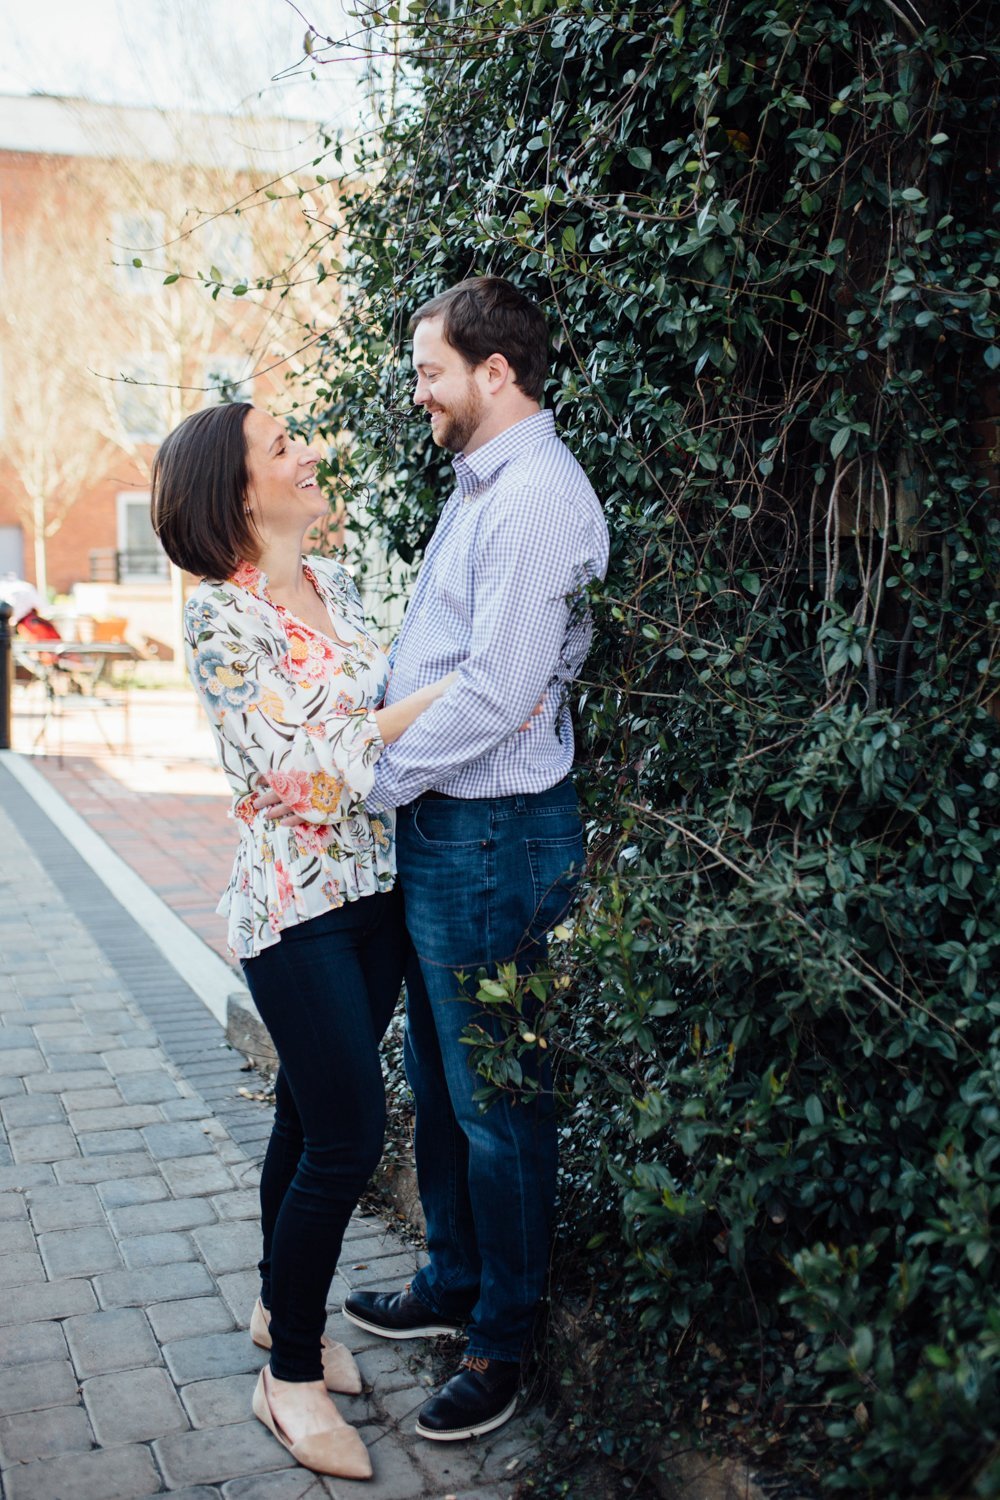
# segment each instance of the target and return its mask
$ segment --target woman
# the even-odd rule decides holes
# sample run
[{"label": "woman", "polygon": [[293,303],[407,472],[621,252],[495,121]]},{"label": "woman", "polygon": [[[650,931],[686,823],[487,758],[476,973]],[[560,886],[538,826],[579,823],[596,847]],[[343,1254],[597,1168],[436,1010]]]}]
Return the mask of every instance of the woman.
[{"label": "woman", "polygon": [[[360,1378],[349,1351],[323,1339],[327,1296],[347,1222],[382,1152],[385,1106],[378,1047],[399,994],[404,962],[404,925],[394,874],[392,826],[363,809],[376,758],[447,688],[449,677],[387,709],[381,707],[389,665],[367,630],[354,582],[338,562],[301,557],[305,534],[327,509],[315,478],[319,456],[265,412],[245,403],[207,409],[187,418],[166,439],[154,460],[152,522],[169,557],[179,567],[202,577],[185,610],[189,670],[212,723],[221,763],[232,789],[241,845],[221,908],[229,918],[229,940],[279,1055],[275,1118],[260,1186],[263,1238],[261,1294],[250,1325],[253,1338],[272,1352],[254,1393],[253,1410],[304,1467],[355,1479],[373,1473],[365,1446],[336,1410],[326,1390],[359,1391]],[[268,787],[296,814],[276,823],[254,807],[254,794]]]}]

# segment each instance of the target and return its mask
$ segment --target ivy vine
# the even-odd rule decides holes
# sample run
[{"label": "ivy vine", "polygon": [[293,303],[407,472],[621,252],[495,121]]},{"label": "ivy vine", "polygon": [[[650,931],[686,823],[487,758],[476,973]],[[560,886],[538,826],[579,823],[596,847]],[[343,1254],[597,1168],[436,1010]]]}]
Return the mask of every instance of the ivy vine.
[{"label": "ivy vine", "polygon": [[[337,438],[331,477],[400,558],[418,558],[449,488],[448,470],[410,411],[405,321],[420,300],[470,273],[506,274],[545,305],[555,358],[545,400],[606,505],[614,549],[577,711],[590,852],[588,893],[570,938],[554,944],[540,1020],[524,1040],[514,976],[483,993],[512,1019],[506,1042],[478,1050],[484,1092],[517,1087],[522,1053],[544,1041],[558,1060],[564,1162],[553,1290],[562,1310],[541,1353],[562,1403],[564,1441],[528,1492],[582,1496],[573,1459],[597,1445],[618,1474],[616,1494],[650,1493],[678,1443],[734,1445],[833,1496],[1000,1496],[1000,1315],[997,1213],[1000,1202],[1000,846],[998,392],[997,6],[929,0],[634,4],[565,0],[358,8],[374,57],[402,53],[405,70],[380,140],[355,152],[337,235],[321,251],[348,291],[348,314],[321,342],[303,422]],[[565,1311],[587,1310],[568,1338]]]}]

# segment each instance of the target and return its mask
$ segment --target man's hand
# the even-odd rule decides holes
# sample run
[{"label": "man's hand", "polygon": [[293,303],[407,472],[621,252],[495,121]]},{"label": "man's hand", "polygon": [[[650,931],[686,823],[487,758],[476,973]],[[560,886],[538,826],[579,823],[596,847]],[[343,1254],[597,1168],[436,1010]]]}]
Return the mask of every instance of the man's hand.
[{"label": "man's hand", "polygon": [[256,812],[263,812],[268,819],[283,826],[290,827],[306,826],[308,821],[281,801],[277,793],[265,787],[262,787],[253,794],[252,805]]}]

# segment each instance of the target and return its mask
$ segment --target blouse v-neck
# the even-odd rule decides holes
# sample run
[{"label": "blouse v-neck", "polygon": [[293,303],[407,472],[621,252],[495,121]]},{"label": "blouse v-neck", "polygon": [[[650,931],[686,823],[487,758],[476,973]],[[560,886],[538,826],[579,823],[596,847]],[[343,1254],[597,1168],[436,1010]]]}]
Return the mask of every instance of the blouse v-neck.
[{"label": "blouse v-neck", "polygon": [[300,616],[287,606],[272,598],[266,573],[250,564],[244,564],[244,568],[252,568],[257,578],[259,589],[263,596],[280,617],[285,618],[316,635],[320,635],[342,650],[356,649],[358,643],[357,638],[346,640],[337,633],[337,622],[331,609],[331,603],[321,588],[315,572],[304,558],[302,562],[303,571],[318,600],[323,607],[330,625],[330,630],[323,631]]}]

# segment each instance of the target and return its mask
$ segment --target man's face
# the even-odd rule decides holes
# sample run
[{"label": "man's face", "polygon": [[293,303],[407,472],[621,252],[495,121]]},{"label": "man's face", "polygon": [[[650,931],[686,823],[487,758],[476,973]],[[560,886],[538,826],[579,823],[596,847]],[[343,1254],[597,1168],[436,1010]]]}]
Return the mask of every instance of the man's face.
[{"label": "man's face", "polygon": [[442,318],[427,318],[418,323],[413,340],[413,361],[416,372],[415,403],[423,407],[429,415],[433,440],[436,445],[455,452],[469,452],[475,447],[474,436],[488,413],[477,375],[482,368],[470,369],[461,354],[444,339]]}]

